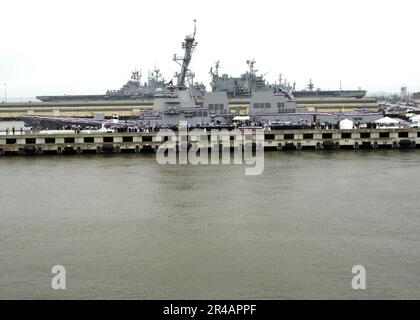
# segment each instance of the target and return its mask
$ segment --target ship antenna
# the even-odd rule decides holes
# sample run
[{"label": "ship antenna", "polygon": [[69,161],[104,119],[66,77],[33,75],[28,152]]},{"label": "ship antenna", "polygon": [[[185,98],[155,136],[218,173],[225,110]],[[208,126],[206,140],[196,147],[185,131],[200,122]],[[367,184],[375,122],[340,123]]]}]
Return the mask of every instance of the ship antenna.
[{"label": "ship antenna", "polygon": [[309,78],[309,83],[308,87],[309,91],[313,91],[314,87],[314,85],[311,78],[310,80]]},{"label": "ship antenna", "polygon": [[[182,89],[185,88],[185,81],[187,76],[188,68],[189,65],[192,57],[192,54],[197,45],[197,42],[195,42],[196,28],[196,20],[194,20],[194,32],[192,36],[187,36],[182,44],[182,48],[184,49],[184,57],[177,57],[175,54],[173,60],[179,64],[181,67],[181,72],[176,76],[178,77],[177,86]],[[178,63],[179,60],[183,63]]]},{"label": "ship antenna", "polygon": [[218,76],[219,64],[221,63],[218,61],[216,62],[215,63],[215,67],[214,65],[215,71],[216,72],[213,72],[213,68],[212,66],[209,73],[213,76]]}]

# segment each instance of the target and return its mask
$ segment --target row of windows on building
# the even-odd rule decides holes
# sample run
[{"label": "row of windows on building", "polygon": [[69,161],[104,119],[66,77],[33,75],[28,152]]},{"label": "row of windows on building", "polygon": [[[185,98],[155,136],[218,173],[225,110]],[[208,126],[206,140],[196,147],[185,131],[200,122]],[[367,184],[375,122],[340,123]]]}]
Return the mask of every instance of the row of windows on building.
[{"label": "row of windows on building", "polygon": [[209,104],[208,107],[209,112],[212,113],[218,113],[216,112],[223,113],[224,111],[224,104]]},{"label": "row of windows on building", "polygon": [[271,107],[271,103],[253,103],[253,108],[256,109],[270,109]]},{"label": "row of windows on building", "polygon": [[[294,108],[286,108],[284,102],[279,102],[277,103],[278,113],[292,113],[296,111],[296,109]],[[263,110],[264,109],[271,109],[271,103],[254,103],[253,106],[254,110],[257,109]]]},{"label": "row of windows on building", "polygon": [[199,110],[197,111],[187,111],[184,113],[185,117],[206,117],[208,116],[208,112],[206,111]]},{"label": "row of windows on building", "polygon": [[278,109],[278,113],[292,113],[296,112],[296,109],[292,107],[288,107],[288,108],[285,107],[285,103],[283,102],[279,102],[277,105]]}]

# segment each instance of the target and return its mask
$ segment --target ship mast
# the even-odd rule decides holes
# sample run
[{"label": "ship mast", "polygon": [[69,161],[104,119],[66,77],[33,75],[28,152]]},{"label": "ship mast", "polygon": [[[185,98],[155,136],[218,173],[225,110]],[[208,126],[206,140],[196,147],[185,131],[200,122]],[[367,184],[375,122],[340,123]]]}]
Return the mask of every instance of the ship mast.
[{"label": "ship mast", "polygon": [[186,89],[185,82],[187,75],[188,69],[192,56],[193,50],[196,48],[197,42],[195,42],[196,26],[196,20],[194,20],[194,31],[192,36],[188,35],[186,36],[185,40],[182,44],[182,48],[185,50],[184,55],[184,57],[178,57],[175,53],[173,60],[181,66],[181,71],[177,76],[178,80],[177,83],[177,87],[181,89]]},{"label": "ship mast", "polygon": [[215,77],[219,76],[218,71],[219,73],[220,62],[219,60],[215,62],[215,72],[213,72],[213,66],[210,70],[210,74],[213,76],[217,76]]},{"label": "ship mast", "polygon": [[218,71],[219,72],[220,63],[219,59],[215,64],[215,73],[217,77],[219,75]]},{"label": "ship mast", "polygon": [[138,84],[141,80],[141,68],[140,71],[136,70],[132,72],[131,80],[134,82],[138,82]]},{"label": "ship mast", "polygon": [[314,83],[313,85],[312,80],[311,78],[309,81],[308,87],[309,91],[313,91],[314,87]]},{"label": "ship mast", "polygon": [[247,60],[246,62],[249,67],[249,71],[250,75],[254,76],[253,75],[257,72],[256,71],[254,68],[255,63],[256,63],[255,59],[251,59],[253,60]]},{"label": "ship mast", "polygon": [[253,87],[256,77],[256,72],[259,70],[255,70],[254,67],[255,63],[256,63],[255,59],[251,59],[253,60],[247,60],[246,62],[249,67],[249,72],[246,73],[247,86],[250,94],[254,89]]},{"label": "ship mast", "polygon": [[160,82],[159,81],[160,75],[161,77],[160,69],[157,68],[155,64],[155,69],[153,71],[153,75],[154,73],[156,83]]}]

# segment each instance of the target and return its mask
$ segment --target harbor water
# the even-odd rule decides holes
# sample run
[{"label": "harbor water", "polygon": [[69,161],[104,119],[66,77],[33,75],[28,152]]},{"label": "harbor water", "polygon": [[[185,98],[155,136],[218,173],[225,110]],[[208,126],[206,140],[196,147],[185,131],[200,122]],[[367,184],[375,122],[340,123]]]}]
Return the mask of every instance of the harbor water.
[{"label": "harbor water", "polygon": [[[259,176],[246,176],[242,165],[158,165],[154,154],[0,157],[0,254],[0,299],[69,299],[304,299],[367,299],[420,299],[420,216],[418,204],[420,197],[420,151],[410,150],[357,151],[349,150],[337,152],[265,152],[264,173]],[[51,284],[53,265],[63,265],[66,270],[66,290],[52,290]],[[366,290],[354,290],[351,286],[353,265],[363,265],[366,270]]]}]

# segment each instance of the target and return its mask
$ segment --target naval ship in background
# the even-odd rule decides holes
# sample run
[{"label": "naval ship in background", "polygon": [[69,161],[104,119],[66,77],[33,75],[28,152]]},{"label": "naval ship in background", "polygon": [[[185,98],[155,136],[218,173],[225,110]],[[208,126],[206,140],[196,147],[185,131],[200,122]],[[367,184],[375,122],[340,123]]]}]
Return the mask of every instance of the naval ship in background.
[{"label": "naval ship in background", "polygon": [[[249,70],[239,78],[235,78],[218,74],[219,62],[214,72],[210,70],[212,77],[212,91],[207,92],[202,84],[193,83],[194,74],[189,68],[193,53],[197,45],[195,40],[196,28],[194,20],[194,31],[192,35],[187,35],[182,43],[183,56],[174,56],[173,60],[181,67],[180,72],[176,73],[176,83],[172,80],[167,83],[160,76],[159,70],[155,69],[147,84],[140,86],[140,73],[134,72],[132,77],[122,89],[115,91],[108,91],[106,95],[109,99],[148,97],[152,98],[153,104],[152,110],[144,110],[138,115],[128,121],[111,121],[103,119],[89,119],[24,115],[20,117],[26,125],[37,127],[42,124],[47,127],[69,125],[78,125],[99,127],[103,125],[112,127],[171,126],[183,123],[194,126],[219,125],[231,125],[236,119],[247,124],[264,125],[273,125],[285,123],[309,124],[318,122],[335,123],[343,119],[349,119],[360,122],[369,122],[382,118],[382,113],[370,112],[335,113],[310,112],[304,107],[298,106],[288,83],[281,81],[277,84],[271,85],[266,82],[262,76],[258,76],[255,67],[255,60],[248,61]],[[229,99],[235,97],[248,97],[250,105],[247,116],[240,115],[239,109],[231,111]]]},{"label": "naval ship in background", "polygon": [[361,99],[368,93],[364,90],[326,90],[316,89],[310,78],[307,88],[309,90],[296,90],[296,83],[292,84],[282,77],[282,74],[279,75],[279,83],[269,84],[264,78],[264,75],[257,75],[258,70],[255,70],[255,60],[247,60],[248,71],[239,77],[233,77],[226,74],[219,75],[220,61],[215,62],[215,67],[210,69],[210,75],[212,76],[211,87],[213,92],[223,91],[226,92],[229,98],[251,97],[252,92],[267,91],[277,92],[281,90],[292,93],[295,98],[356,98]]},{"label": "naval ship in background", "polygon": [[[141,80],[142,75],[140,71],[136,70],[132,72],[131,77],[119,90],[107,90],[106,94],[98,95],[65,95],[43,96],[38,96],[35,98],[43,102],[57,102],[80,101],[110,101],[133,100],[152,100],[157,93],[163,92],[170,82],[166,83],[160,72],[160,70],[156,68],[149,74],[147,82],[142,83]],[[194,96],[203,96],[206,89],[205,85],[201,83],[192,83],[190,86]],[[190,73],[189,77],[193,80],[194,74]]]},{"label": "naval ship in background", "polygon": [[[252,92],[259,91],[277,91],[281,89],[292,93],[295,98],[354,98],[359,99],[364,98],[367,92],[363,90],[322,90],[319,88],[315,89],[315,86],[310,78],[307,90],[296,90],[296,83],[292,84],[283,78],[280,74],[278,83],[270,84],[265,80],[263,75],[257,75],[257,70],[254,69],[255,64],[255,60],[246,60],[250,70],[238,77],[233,77],[227,74],[219,74],[220,61],[216,62],[214,72],[212,67],[210,71],[212,78],[210,85],[213,92],[226,92],[229,98],[251,98]],[[162,76],[159,69],[155,68],[148,76],[148,82],[141,83],[141,71],[133,71],[130,79],[119,90],[108,90],[106,94],[98,95],[66,95],[44,96],[35,97],[42,102],[90,101],[108,101],[131,100],[149,100],[153,99],[155,94],[164,91],[168,84]],[[206,91],[206,86],[202,83],[193,82],[194,73],[189,74],[191,80],[190,87],[195,97],[203,97]]]},{"label": "naval ship in background", "polygon": [[36,96],[37,99],[44,102],[54,102],[77,101],[96,101],[119,100],[135,100],[148,98],[152,98],[156,92],[164,90],[166,86],[165,80],[161,77],[160,70],[156,68],[149,74],[148,81],[143,84],[141,82],[141,78],[142,76],[141,71],[133,71],[130,79],[119,90],[108,90],[106,94],[96,95],[68,95],[46,96]]},{"label": "naval ship in background", "polygon": [[[366,94],[366,90],[326,90],[316,89],[311,79],[307,86],[307,90],[296,90],[296,83],[292,84],[285,79],[280,74],[278,83],[270,84],[264,79],[264,75],[258,75],[255,69],[255,60],[247,60],[248,69],[245,73],[238,77],[233,77],[227,74],[219,74],[220,61],[216,62],[215,67],[210,69],[211,81],[210,85],[213,92],[226,92],[228,98],[250,98],[253,92],[267,91],[276,92],[282,90],[290,93],[296,98],[363,98]],[[163,92],[171,82],[166,83],[160,72],[160,70],[156,68],[149,74],[147,82],[141,83],[141,71],[133,71],[130,79],[119,90],[108,90],[106,94],[96,95],[69,95],[39,96],[35,97],[42,102],[90,101],[110,101],[133,100],[153,100],[156,94]],[[202,83],[194,82],[194,74],[188,70],[189,87],[194,97],[204,97],[206,90],[206,86]],[[178,60],[175,55],[174,60]]]}]

